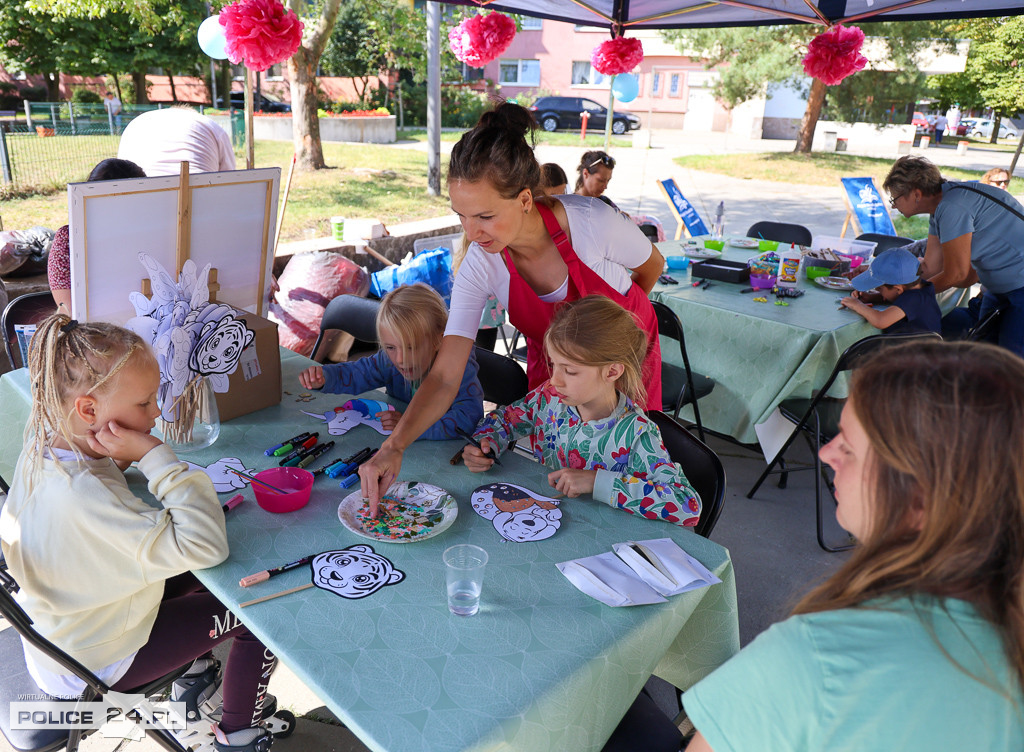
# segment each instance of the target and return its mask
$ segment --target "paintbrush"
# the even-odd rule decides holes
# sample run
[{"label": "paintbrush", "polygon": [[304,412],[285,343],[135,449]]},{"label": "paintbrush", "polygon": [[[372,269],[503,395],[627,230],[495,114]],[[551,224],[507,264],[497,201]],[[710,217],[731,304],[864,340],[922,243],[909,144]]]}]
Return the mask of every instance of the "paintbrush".
[{"label": "paintbrush", "polygon": [[289,493],[255,477],[232,468],[225,468],[229,471],[239,476],[248,480],[252,483],[258,484],[274,492],[282,495]]}]

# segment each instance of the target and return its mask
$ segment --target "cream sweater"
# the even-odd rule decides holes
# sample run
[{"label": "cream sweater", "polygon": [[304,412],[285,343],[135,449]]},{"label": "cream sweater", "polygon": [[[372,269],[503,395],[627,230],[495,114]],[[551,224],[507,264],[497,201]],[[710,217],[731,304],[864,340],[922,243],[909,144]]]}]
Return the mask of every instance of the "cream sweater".
[{"label": "cream sweater", "polygon": [[[9,569],[22,588],[17,598],[42,634],[92,670],[98,670],[134,653],[148,641],[168,578],[191,569],[201,569],[221,563],[228,554],[224,517],[210,479],[201,471],[191,471],[162,443],[144,456],[137,466],[149,481],[148,490],[162,506],[154,507],[131,494],[123,473],[109,459],[62,463],[68,474],[63,474],[52,460],[46,458],[30,494],[26,493],[24,453],[20,459],[8,499],[0,515],[0,538]],[[67,671],[27,645],[38,665],[57,674]]]}]

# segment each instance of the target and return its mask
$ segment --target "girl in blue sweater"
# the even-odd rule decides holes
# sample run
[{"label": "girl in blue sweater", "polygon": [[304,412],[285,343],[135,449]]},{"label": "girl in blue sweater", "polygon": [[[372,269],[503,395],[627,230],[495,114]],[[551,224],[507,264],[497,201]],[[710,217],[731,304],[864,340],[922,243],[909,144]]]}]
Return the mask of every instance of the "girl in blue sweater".
[{"label": "girl in blue sweater", "polygon": [[[438,351],[447,321],[448,312],[440,295],[426,284],[416,284],[395,288],[382,299],[376,322],[380,350],[373,356],[346,363],[310,367],[299,376],[300,383],[307,389],[320,389],[324,392],[357,395],[372,389],[384,387],[388,395],[407,403],[411,400],[422,380],[430,370]],[[477,375],[478,368],[475,359],[471,356],[460,385],[458,395],[449,410],[420,437],[430,440],[447,440],[460,437],[458,431],[471,432],[483,416],[483,394]],[[390,410],[376,414],[386,431],[393,430],[402,415],[402,411]]]}]

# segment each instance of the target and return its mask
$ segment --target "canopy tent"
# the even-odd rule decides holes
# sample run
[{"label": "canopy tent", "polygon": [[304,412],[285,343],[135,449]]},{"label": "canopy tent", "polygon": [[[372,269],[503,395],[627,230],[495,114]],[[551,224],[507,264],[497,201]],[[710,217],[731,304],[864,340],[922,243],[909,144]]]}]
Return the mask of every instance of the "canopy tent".
[{"label": "canopy tent", "polygon": [[501,0],[489,3],[470,0],[445,0],[449,4],[465,5],[589,26],[651,29],[702,28],[772,25],[790,23],[809,23],[827,26],[865,21],[902,21],[1024,14],[1024,5],[1018,0]]}]

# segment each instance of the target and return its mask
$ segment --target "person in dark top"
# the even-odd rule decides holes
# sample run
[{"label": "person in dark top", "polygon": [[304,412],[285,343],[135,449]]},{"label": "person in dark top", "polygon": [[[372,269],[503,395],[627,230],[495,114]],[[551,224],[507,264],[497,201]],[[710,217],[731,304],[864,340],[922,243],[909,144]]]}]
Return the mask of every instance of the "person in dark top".
[{"label": "person in dark top", "polygon": [[[941,329],[941,312],[937,303],[933,283],[920,279],[920,260],[904,248],[895,248],[883,252],[875,258],[866,272],[855,277],[851,282],[856,291],[853,295],[842,300],[842,305],[865,318],[870,324],[886,333],[933,332],[939,333]],[[876,287],[888,307],[883,310],[878,310],[859,299],[858,292],[865,292]]]}]

